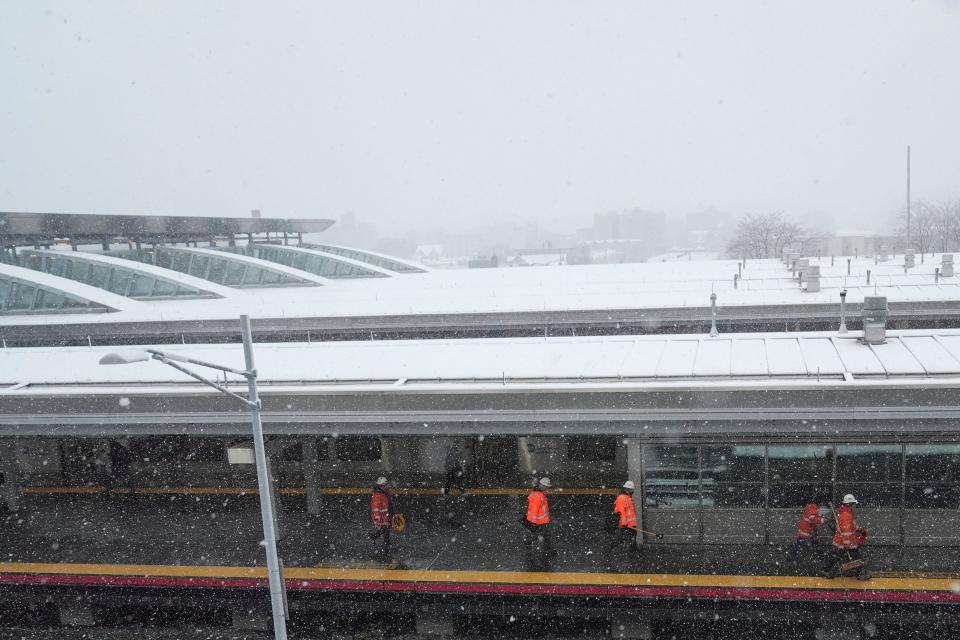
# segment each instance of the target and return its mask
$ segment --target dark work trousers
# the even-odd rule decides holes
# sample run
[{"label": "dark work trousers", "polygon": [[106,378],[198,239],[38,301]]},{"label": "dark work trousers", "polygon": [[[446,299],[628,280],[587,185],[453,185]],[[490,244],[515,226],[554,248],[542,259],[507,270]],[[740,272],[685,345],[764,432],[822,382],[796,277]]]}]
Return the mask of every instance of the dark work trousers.
[{"label": "dark work trousers", "polygon": [[551,525],[547,524],[537,525],[525,520],[524,525],[526,529],[524,533],[523,540],[526,550],[528,566],[532,570],[549,570],[553,554],[553,545]]},{"label": "dark work trousers", "polygon": [[638,551],[637,537],[638,533],[636,529],[624,526],[617,529],[611,536],[611,542],[608,548],[608,553],[612,552],[615,548],[625,543],[629,544],[631,551]]},{"label": "dark work trousers", "polygon": [[376,528],[376,530],[368,535],[372,541],[382,537],[383,541],[382,548],[378,551],[378,555],[389,556],[391,551],[391,525],[383,525]]},{"label": "dark work trousers", "polygon": [[803,538],[797,537],[791,546],[788,548],[787,553],[792,560],[796,561],[799,557],[801,550],[805,548],[810,550],[816,547],[815,538]]},{"label": "dark work trousers", "polygon": [[465,493],[464,480],[464,472],[462,466],[457,465],[447,470],[445,477],[443,492],[445,494],[449,494],[453,486],[457,487],[461,493]]}]

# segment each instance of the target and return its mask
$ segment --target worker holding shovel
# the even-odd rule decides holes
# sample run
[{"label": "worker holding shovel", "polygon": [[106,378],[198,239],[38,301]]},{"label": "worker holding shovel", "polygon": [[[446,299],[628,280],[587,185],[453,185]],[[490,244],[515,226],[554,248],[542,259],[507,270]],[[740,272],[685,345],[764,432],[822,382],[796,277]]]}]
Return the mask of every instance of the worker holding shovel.
[{"label": "worker holding shovel", "polygon": [[836,525],[836,531],[833,538],[833,549],[822,575],[828,578],[833,578],[844,573],[855,573],[859,580],[869,580],[872,576],[865,570],[865,565],[860,548],[865,543],[867,535],[866,530],[858,525],[855,518],[853,506],[859,503],[852,494],[846,494],[843,499],[839,512],[833,510],[833,504],[830,505]]}]

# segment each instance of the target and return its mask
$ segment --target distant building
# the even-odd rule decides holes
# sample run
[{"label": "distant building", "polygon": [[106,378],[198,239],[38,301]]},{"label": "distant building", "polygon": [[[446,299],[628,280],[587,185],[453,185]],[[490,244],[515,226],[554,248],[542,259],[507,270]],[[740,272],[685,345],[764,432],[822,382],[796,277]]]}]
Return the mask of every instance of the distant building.
[{"label": "distant building", "polygon": [[880,252],[881,246],[893,247],[896,243],[894,238],[871,233],[852,231],[841,231],[834,234],[819,236],[812,239],[810,253],[825,256],[873,256]]},{"label": "distant building", "polygon": [[592,228],[586,230],[589,240],[588,244],[592,262],[606,262],[611,263],[644,261],[648,256],[661,252],[667,247],[666,230],[666,216],[662,213],[633,209],[627,211],[594,214],[594,222]]}]

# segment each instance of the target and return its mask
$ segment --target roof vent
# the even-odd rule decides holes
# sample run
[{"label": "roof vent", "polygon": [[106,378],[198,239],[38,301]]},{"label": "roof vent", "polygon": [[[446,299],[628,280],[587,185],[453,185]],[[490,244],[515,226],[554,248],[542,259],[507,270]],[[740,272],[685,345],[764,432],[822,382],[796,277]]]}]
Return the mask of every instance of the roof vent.
[{"label": "roof vent", "polygon": [[911,252],[904,255],[904,264],[905,268],[915,268],[915,254]]},{"label": "roof vent", "polygon": [[954,258],[953,254],[942,254],[942,263],[940,271],[940,275],[944,277],[950,277],[954,276]]},{"label": "roof vent", "polygon": [[811,265],[805,268],[804,273],[807,282],[806,289],[807,293],[820,292],[820,269],[819,265]]},{"label": "roof vent", "polygon": [[863,331],[863,342],[866,344],[882,344],[886,342],[886,324],[888,313],[887,298],[884,296],[866,296],[864,299],[862,313]]}]

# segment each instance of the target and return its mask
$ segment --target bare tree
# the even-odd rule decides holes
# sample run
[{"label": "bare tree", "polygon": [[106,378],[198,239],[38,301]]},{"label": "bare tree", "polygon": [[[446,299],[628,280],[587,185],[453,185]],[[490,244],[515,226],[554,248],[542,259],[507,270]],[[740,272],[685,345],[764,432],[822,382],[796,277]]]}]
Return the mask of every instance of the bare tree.
[{"label": "bare tree", "polygon": [[758,258],[779,257],[786,247],[795,246],[804,250],[810,240],[810,235],[802,226],[788,219],[780,211],[763,214],[745,214],[739,220],[731,242],[728,246],[729,253],[737,257]]},{"label": "bare tree", "polygon": [[[930,251],[937,235],[937,208],[926,201],[918,201],[912,205],[911,210],[909,235],[910,247],[906,247],[907,251],[914,249],[922,253]],[[907,218],[905,209],[900,215],[903,225],[899,232],[906,246],[907,231],[906,226]]]}]

